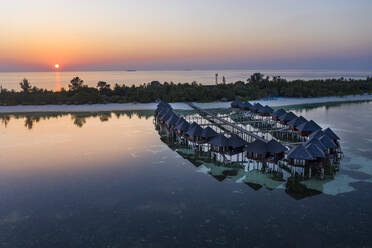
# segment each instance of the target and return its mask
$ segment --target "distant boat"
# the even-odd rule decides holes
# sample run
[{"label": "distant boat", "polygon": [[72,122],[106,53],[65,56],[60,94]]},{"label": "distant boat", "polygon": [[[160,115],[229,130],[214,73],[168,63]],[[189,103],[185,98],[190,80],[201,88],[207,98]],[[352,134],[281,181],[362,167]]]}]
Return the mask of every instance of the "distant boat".
[{"label": "distant boat", "polygon": [[127,72],[134,72],[138,71],[134,69],[131,69],[127,70]]}]

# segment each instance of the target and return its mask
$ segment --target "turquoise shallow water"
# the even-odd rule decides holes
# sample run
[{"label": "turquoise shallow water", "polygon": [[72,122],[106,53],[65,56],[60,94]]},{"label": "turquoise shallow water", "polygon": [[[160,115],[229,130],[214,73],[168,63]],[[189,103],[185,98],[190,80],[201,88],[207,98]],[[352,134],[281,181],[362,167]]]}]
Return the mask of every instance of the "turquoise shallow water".
[{"label": "turquoise shallow water", "polygon": [[291,109],[297,114],[312,119],[324,127],[331,127],[341,137],[344,157],[334,178],[325,181],[311,180],[298,184],[287,185],[272,177],[257,173],[251,176],[251,182],[240,182],[241,171],[209,164],[187,151],[177,150],[161,138],[155,129],[151,111],[102,113],[1,115],[0,138],[0,247],[237,247],[372,247],[371,227],[372,215],[372,134],[370,130],[372,111],[372,103],[348,103],[297,107]]}]

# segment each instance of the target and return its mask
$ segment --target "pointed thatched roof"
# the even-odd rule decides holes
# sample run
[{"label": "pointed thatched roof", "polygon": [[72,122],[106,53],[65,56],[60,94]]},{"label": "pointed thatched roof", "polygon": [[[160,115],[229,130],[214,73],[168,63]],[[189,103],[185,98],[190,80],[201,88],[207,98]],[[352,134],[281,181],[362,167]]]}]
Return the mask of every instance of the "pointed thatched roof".
[{"label": "pointed thatched roof", "polygon": [[297,117],[293,112],[289,112],[284,114],[280,116],[279,115],[279,120],[284,121],[290,121],[295,118],[297,118]]},{"label": "pointed thatched roof", "polygon": [[337,147],[337,146],[333,141],[328,135],[323,135],[323,136],[319,138],[320,142],[327,148],[336,149]]},{"label": "pointed thatched roof", "polygon": [[164,114],[160,116],[160,120],[165,121],[169,119],[174,113],[170,108],[169,111],[168,111]]},{"label": "pointed thatched roof", "polygon": [[277,154],[287,151],[287,148],[277,141],[276,140],[272,140],[268,142],[268,151],[271,153]]},{"label": "pointed thatched roof", "polygon": [[247,145],[244,150],[248,152],[250,152],[260,154],[269,153],[278,154],[286,151],[287,149],[280,143],[274,140],[268,141],[270,142],[266,142],[259,140],[255,140],[254,142],[247,144]]},{"label": "pointed thatched roof", "polygon": [[314,137],[314,138],[309,139],[305,144],[306,147],[309,144],[314,144],[318,146],[322,151],[325,151],[327,149],[319,139]]},{"label": "pointed thatched roof", "polygon": [[340,138],[329,128],[325,129],[324,131],[331,139],[336,140],[340,140]]},{"label": "pointed thatched roof", "polygon": [[301,144],[301,145],[298,146],[294,148],[289,151],[287,157],[291,159],[308,160],[313,160],[315,159],[311,154],[305,147],[305,146]]},{"label": "pointed thatched roof", "polygon": [[258,111],[262,108],[264,107],[259,103],[255,103],[251,108],[252,111]]},{"label": "pointed thatched roof", "polygon": [[263,107],[258,110],[259,113],[264,114],[269,114],[273,113],[273,109],[267,105]]},{"label": "pointed thatched roof", "polygon": [[211,127],[207,126],[209,127],[207,127],[204,129],[203,130],[201,134],[201,137],[207,139],[214,137],[218,135],[218,133],[214,131]]},{"label": "pointed thatched roof", "polygon": [[287,124],[290,126],[296,127],[307,121],[303,116],[302,116],[295,118],[288,122]]},{"label": "pointed thatched roof", "polygon": [[274,111],[272,115],[272,116],[277,118],[287,113],[286,112],[284,109],[279,109],[275,111]]},{"label": "pointed thatched roof", "polygon": [[232,101],[231,104],[232,108],[234,106],[240,106],[241,102],[242,101],[236,100]]},{"label": "pointed thatched roof", "polygon": [[175,122],[175,126],[176,126],[186,121],[183,117],[180,117],[176,123]]},{"label": "pointed thatched roof", "polygon": [[305,147],[311,155],[315,158],[325,158],[325,154],[322,150],[322,149],[317,146],[317,145],[313,143],[309,143],[309,144],[305,146]]},{"label": "pointed thatched roof", "polygon": [[248,102],[244,102],[240,104],[240,108],[249,109],[253,108],[252,107],[252,105]]},{"label": "pointed thatched roof", "polygon": [[260,140],[256,139],[254,142],[250,143],[248,143],[244,149],[244,151],[260,154],[263,154],[267,152],[267,144],[264,142]]},{"label": "pointed thatched roof", "polygon": [[309,140],[312,139],[317,139],[324,135],[326,133],[320,129],[314,132],[309,135]]},{"label": "pointed thatched roof", "polygon": [[175,125],[179,119],[179,118],[178,116],[174,114],[175,115],[172,115],[167,121],[166,119],[166,123],[169,127],[171,125]]},{"label": "pointed thatched roof", "polygon": [[229,142],[227,138],[221,133],[219,134],[208,142],[209,144],[219,147],[227,147],[229,144]]},{"label": "pointed thatched roof", "polygon": [[316,123],[312,120],[311,121],[305,122],[298,126],[297,127],[298,130],[303,131],[310,132],[314,132],[321,129],[321,127]]},{"label": "pointed thatched roof", "polygon": [[185,132],[189,130],[190,124],[186,121],[183,122],[178,124],[175,128],[177,130],[183,132]]},{"label": "pointed thatched roof", "polygon": [[187,136],[192,137],[200,137],[202,133],[203,129],[199,126],[201,125],[196,124],[198,125],[196,125],[188,130],[186,133]]},{"label": "pointed thatched roof", "polygon": [[234,134],[229,138],[228,142],[229,140],[229,146],[235,148],[237,148],[245,146],[247,143],[247,142],[238,136]]}]

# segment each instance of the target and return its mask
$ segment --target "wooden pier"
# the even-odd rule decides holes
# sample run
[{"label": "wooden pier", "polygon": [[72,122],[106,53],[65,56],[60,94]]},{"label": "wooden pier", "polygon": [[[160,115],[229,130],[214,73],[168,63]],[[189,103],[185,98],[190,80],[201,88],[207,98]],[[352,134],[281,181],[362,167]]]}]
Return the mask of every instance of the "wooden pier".
[{"label": "wooden pier", "polygon": [[239,126],[235,123],[230,122],[216,115],[198,107],[191,103],[188,103],[188,105],[199,113],[199,115],[203,117],[209,121],[216,124],[217,125],[222,127],[229,132],[237,135],[247,142],[251,142],[257,139],[265,142],[269,141],[260,136]]}]

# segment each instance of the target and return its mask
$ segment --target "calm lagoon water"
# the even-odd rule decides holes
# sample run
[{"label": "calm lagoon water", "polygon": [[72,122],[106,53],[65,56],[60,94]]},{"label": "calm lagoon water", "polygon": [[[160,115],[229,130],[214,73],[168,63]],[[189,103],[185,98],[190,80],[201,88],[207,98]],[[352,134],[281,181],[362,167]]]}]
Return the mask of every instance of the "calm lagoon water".
[{"label": "calm lagoon water", "polygon": [[78,76],[84,80],[89,86],[96,86],[97,82],[101,80],[109,83],[113,85],[116,83],[130,85],[138,85],[156,80],[163,82],[169,82],[182,83],[195,81],[204,84],[215,84],[215,73],[219,73],[219,82],[222,82],[222,77],[225,76],[227,82],[235,82],[239,80],[246,81],[254,72],[261,72],[268,76],[280,76],[289,80],[302,79],[313,79],[336,78],[344,77],[345,78],[352,78],[356,79],[365,78],[372,75],[372,71],[339,71],[317,70],[251,70],[246,70],[195,70],[173,71],[101,71],[79,72],[0,72],[0,85],[8,89],[19,89],[19,84],[25,77],[29,80],[33,86],[49,89],[57,90],[62,87],[67,88],[70,81],[73,77]]},{"label": "calm lagoon water", "polygon": [[292,191],[282,182],[271,184],[253,184],[239,183],[236,173],[225,173],[228,169],[204,164],[191,156],[182,156],[161,140],[159,134],[155,129],[151,111],[106,113],[1,115],[0,132],[0,247],[211,247],[372,247],[372,135],[370,131],[372,111],[372,102],[322,105],[294,108],[295,113],[316,121],[322,126],[334,129],[341,138],[344,155],[339,171],[334,177],[323,182],[315,181],[291,186]]}]

